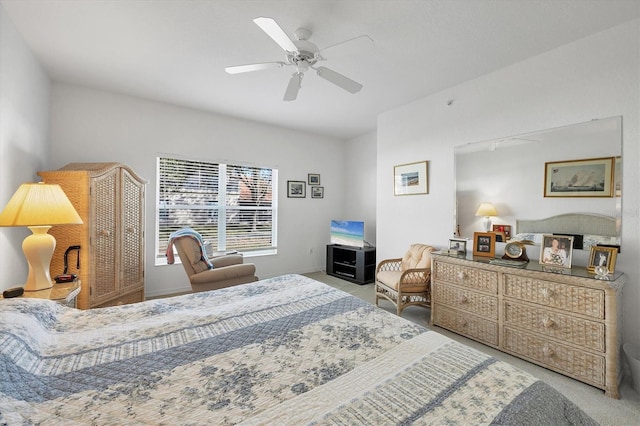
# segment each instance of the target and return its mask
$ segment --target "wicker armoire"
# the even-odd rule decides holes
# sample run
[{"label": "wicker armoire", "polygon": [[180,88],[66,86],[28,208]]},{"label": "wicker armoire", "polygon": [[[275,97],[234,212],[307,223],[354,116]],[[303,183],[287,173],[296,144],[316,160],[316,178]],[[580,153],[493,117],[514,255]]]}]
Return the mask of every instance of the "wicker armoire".
[{"label": "wicker armoire", "polygon": [[65,192],[83,220],[83,225],[64,225],[51,227],[49,233],[56,238],[56,247],[51,264],[51,277],[64,273],[64,253],[69,246],[80,246],[77,256],[68,259],[68,273],[77,274],[81,284],[81,291],[77,300],[77,306],[82,309],[132,303],[144,300],[144,202],[145,182],[132,169],[121,163],[110,162],[106,163],[71,163],[57,170],[37,172],[45,182],[59,184]]}]

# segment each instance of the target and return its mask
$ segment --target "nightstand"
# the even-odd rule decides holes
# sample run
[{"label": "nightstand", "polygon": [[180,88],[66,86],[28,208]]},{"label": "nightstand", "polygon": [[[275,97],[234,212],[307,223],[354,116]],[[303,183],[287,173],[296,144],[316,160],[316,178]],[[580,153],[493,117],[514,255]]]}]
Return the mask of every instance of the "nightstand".
[{"label": "nightstand", "polygon": [[39,298],[52,300],[69,307],[76,308],[76,300],[81,288],[79,279],[75,281],[67,283],[55,283],[52,288],[36,291],[25,292],[21,297],[30,298]]}]

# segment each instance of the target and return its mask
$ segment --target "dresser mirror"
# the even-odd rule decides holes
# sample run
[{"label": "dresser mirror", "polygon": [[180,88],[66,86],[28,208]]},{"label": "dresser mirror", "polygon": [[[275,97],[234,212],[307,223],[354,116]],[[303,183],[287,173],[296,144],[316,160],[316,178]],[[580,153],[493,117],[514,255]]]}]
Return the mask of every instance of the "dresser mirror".
[{"label": "dresser mirror", "polygon": [[[454,211],[455,234],[463,238],[472,239],[474,232],[484,232],[483,218],[476,216],[480,203],[491,202],[498,214],[490,218],[492,225],[510,225],[514,235],[519,232],[516,225],[522,221],[536,220],[576,213],[612,218],[614,222],[614,237],[620,242],[622,192],[621,184],[622,180],[621,160],[622,149],[622,118],[618,116],[515,136],[463,145],[455,148],[456,205]],[[593,159],[613,157],[612,196],[604,197],[587,196],[545,197],[545,162],[572,162],[578,160]],[[537,231],[545,233],[562,233],[555,229]],[[583,233],[590,234],[589,229],[585,229]]]}]

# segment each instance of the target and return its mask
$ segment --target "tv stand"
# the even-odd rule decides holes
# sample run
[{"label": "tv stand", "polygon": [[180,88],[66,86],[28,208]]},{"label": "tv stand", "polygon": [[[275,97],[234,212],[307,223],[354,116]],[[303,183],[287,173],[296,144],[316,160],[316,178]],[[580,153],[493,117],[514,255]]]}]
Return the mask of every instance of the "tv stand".
[{"label": "tv stand", "polygon": [[375,247],[366,247],[362,248],[331,244],[333,245],[327,245],[326,270],[326,274],[361,285],[373,282],[375,277],[376,259],[376,251]]}]

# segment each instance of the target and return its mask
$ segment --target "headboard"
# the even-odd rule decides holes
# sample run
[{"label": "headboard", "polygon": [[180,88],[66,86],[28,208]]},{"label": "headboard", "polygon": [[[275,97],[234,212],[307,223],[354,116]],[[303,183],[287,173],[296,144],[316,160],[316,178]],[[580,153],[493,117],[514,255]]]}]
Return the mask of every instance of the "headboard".
[{"label": "headboard", "polygon": [[613,217],[588,213],[570,213],[537,220],[516,220],[516,233],[523,233],[572,234],[583,235],[587,234],[619,238],[619,233],[617,223],[617,219]]}]

